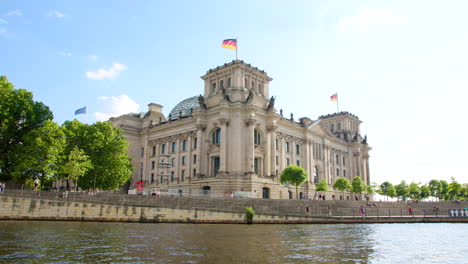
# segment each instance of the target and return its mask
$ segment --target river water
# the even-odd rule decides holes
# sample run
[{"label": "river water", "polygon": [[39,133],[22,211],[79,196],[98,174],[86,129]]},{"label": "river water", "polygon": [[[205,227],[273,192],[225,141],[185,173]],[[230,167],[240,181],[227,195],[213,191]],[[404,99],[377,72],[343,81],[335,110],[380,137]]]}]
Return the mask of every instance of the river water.
[{"label": "river water", "polygon": [[468,224],[334,224],[304,225],[179,224],[106,223],[92,222],[0,221],[0,263],[218,263],[222,264],[231,263],[468,263],[468,250],[467,246]]}]

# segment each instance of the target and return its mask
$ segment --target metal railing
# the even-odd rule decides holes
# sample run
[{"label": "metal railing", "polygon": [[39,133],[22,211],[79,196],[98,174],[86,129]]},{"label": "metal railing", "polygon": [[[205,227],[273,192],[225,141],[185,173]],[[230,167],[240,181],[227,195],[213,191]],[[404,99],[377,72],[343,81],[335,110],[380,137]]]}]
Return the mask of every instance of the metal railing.
[{"label": "metal railing", "polygon": [[437,217],[449,217],[448,211],[451,209],[467,207],[468,203],[455,206],[447,202],[443,203],[439,203],[439,211],[435,211],[432,207],[433,203],[423,204],[413,207],[412,214],[404,204],[400,203],[396,207],[389,203],[374,207],[364,207],[357,202],[331,201],[289,200],[279,200],[244,198],[232,198],[220,197],[216,198],[203,196],[182,197],[174,196],[165,196],[159,197],[148,195],[131,195],[116,191],[82,192],[44,191],[18,190],[10,190],[6,189],[0,196],[41,199],[52,200],[64,202],[85,202],[106,205],[131,206],[165,208],[185,209],[190,210],[196,209],[217,211],[224,212],[245,213],[245,207],[252,207],[257,214],[300,217],[333,218],[395,218],[428,217],[432,218]]}]

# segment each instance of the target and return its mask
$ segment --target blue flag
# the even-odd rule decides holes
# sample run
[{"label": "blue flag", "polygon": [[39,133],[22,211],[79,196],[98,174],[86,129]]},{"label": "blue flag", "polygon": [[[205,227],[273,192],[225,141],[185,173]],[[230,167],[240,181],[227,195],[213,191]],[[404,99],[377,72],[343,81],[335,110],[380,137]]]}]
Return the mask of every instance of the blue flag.
[{"label": "blue flag", "polygon": [[75,111],[75,115],[84,114],[86,114],[86,108],[87,110],[86,106],[84,107],[79,109]]}]

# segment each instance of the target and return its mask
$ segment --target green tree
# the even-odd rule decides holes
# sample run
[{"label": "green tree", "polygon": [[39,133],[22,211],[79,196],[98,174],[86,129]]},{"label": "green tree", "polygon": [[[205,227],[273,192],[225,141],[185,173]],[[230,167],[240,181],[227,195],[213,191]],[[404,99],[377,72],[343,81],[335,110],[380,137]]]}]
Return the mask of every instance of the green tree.
[{"label": "green tree", "polygon": [[66,152],[71,151],[76,147],[82,149],[85,155],[89,156],[92,166],[80,179],[78,186],[84,189],[88,189],[96,187],[103,189],[117,189],[128,181],[132,173],[132,167],[127,153],[128,149],[128,144],[121,129],[115,127],[109,122],[98,122],[92,125],[85,125],[74,119],[74,121],[65,122],[63,126],[67,140]]},{"label": "green tree", "polygon": [[448,195],[449,189],[449,185],[447,181],[443,180],[441,180],[440,183],[441,186],[440,191],[440,199],[445,200],[450,200],[450,199]]},{"label": "green tree", "polygon": [[328,186],[325,180],[323,178],[316,186],[316,191],[319,192],[327,192],[328,190]]},{"label": "green tree", "polygon": [[451,182],[449,185],[448,196],[449,194],[450,199],[458,199],[460,195],[463,188],[461,184],[459,184],[452,176],[451,181]]},{"label": "green tree", "polygon": [[421,191],[420,188],[417,183],[412,182],[409,186],[408,189],[409,197],[413,199],[420,199],[420,195]]},{"label": "green tree", "polygon": [[422,200],[423,199],[428,198],[431,194],[431,190],[429,186],[425,185],[420,188],[421,190],[420,196]]},{"label": "green tree", "polygon": [[350,190],[351,188],[351,184],[347,178],[346,178],[341,177],[337,179],[333,185],[333,188],[342,192],[342,197],[344,197],[344,191],[346,190]]},{"label": "green tree", "polygon": [[281,184],[289,183],[295,185],[296,189],[296,199],[299,199],[298,194],[298,187],[304,183],[306,181],[307,177],[307,173],[302,167],[294,165],[289,165],[281,172],[280,179]]},{"label": "green tree", "polygon": [[391,183],[387,181],[383,182],[380,186],[381,193],[382,195],[386,195],[387,192],[390,187],[391,185],[392,187],[392,183]]},{"label": "green tree", "polygon": [[74,181],[75,191],[76,191],[78,184],[79,180],[88,170],[92,168],[91,162],[88,156],[84,154],[84,151],[76,147],[70,152],[70,153],[67,161],[64,166],[63,171],[68,174],[68,178]]},{"label": "green tree", "polygon": [[395,188],[392,184],[387,190],[386,195],[392,198],[393,198],[397,197],[397,193]]},{"label": "green tree", "polygon": [[434,179],[429,182],[429,187],[431,192],[431,196],[436,197],[440,200],[440,196],[441,188],[442,188],[441,183],[437,180]]},{"label": "green tree", "polygon": [[31,131],[24,136],[24,143],[18,149],[15,163],[16,165],[13,169],[13,176],[16,182],[20,182],[40,176],[41,186],[43,186],[46,181],[46,177],[53,177],[58,168],[59,160],[60,160],[65,143],[65,137],[60,127],[54,122],[47,120],[43,126],[35,130]]},{"label": "green tree", "polygon": [[47,106],[40,102],[34,101],[32,93],[24,89],[15,89],[5,76],[0,76],[0,180],[7,180],[11,179],[14,168],[21,159],[17,158],[20,154],[18,153],[20,147],[23,147],[25,143],[25,135],[43,126],[47,120],[53,120],[52,113]]},{"label": "green tree", "polygon": [[408,191],[408,187],[409,187],[407,183],[403,180],[401,183],[395,186],[395,189],[399,198],[400,196],[402,200],[405,201],[408,196],[409,192]]},{"label": "green tree", "polygon": [[351,190],[353,193],[357,193],[361,194],[363,192],[365,188],[364,183],[359,176],[355,176],[351,184],[352,186]]}]

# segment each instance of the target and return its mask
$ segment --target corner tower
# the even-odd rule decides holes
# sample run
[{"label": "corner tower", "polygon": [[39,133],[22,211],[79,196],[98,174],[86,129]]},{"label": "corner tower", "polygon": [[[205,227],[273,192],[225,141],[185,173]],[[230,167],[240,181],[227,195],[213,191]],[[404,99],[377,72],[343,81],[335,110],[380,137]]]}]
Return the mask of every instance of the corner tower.
[{"label": "corner tower", "polygon": [[200,77],[205,81],[204,90],[204,96],[207,108],[221,104],[224,100],[230,103],[234,103],[238,102],[243,103],[252,99],[252,103],[260,107],[265,107],[269,99],[269,82],[273,80],[268,76],[266,72],[243,62],[240,60],[235,60],[231,62],[207,71],[205,75]]}]

